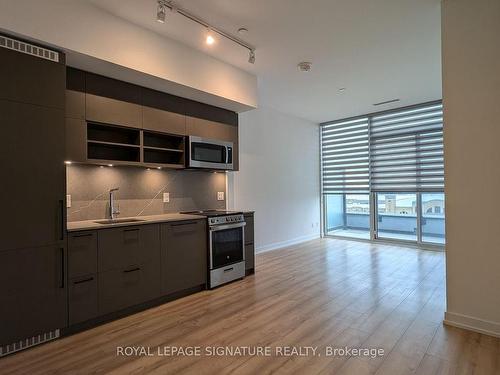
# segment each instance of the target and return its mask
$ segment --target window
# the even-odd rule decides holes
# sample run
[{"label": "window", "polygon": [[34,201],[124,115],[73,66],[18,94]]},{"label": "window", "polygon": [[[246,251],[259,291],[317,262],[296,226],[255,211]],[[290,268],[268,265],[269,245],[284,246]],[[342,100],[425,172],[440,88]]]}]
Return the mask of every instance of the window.
[{"label": "window", "polygon": [[443,193],[422,193],[421,197],[423,215],[422,216],[422,222],[421,226],[422,230],[422,242],[428,243],[445,244],[445,217],[444,212],[445,198]]},{"label": "window", "polygon": [[378,238],[394,239],[416,241],[417,237],[417,195],[414,193],[377,193],[377,225],[376,229]]},{"label": "window", "polygon": [[370,239],[384,239],[410,241],[421,243],[444,244],[445,240],[443,137],[442,105],[439,101],[418,106],[321,124],[322,185],[324,222],[324,234]]},{"label": "window", "polygon": [[327,234],[332,235],[365,239],[370,239],[370,199],[368,194],[328,194],[326,197],[325,211]]}]

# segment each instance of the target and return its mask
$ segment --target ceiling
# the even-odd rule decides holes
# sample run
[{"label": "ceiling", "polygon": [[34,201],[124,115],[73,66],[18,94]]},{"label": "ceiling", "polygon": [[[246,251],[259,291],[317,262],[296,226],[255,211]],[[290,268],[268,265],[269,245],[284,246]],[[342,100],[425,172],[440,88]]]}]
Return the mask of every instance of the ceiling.
[{"label": "ceiling", "polygon": [[[205,43],[206,29],[175,13],[168,12],[166,24],[156,23],[156,0],[87,0],[107,12],[206,52],[224,61],[257,75],[259,88],[259,104],[315,122],[321,122],[434,100],[441,98],[441,65],[440,0],[211,0],[177,0],[176,4],[214,25],[245,40],[256,47],[256,61],[254,65],[248,63],[248,50],[218,36],[214,45],[209,47]],[[311,73],[298,72],[297,63],[310,60],[313,64]],[[397,98],[401,100],[396,103],[378,106],[372,104]],[[250,31],[245,35],[238,35],[237,29],[243,26]]]}]

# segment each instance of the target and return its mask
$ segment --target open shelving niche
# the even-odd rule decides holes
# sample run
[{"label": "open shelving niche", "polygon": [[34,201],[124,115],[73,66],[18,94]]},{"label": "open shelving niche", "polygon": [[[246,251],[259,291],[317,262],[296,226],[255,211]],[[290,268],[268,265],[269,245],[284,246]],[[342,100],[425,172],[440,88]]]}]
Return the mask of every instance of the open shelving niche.
[{"label": "open shelving niche", "polygon": [[105,164],[114,163],[124,165],[128,165],[152,167],[172,168],[179,169],[184,168],[184,137],[180,135],[175,135],[144,130],[91,122],[87,122],[87,158],[89,162],[100,164]]}]

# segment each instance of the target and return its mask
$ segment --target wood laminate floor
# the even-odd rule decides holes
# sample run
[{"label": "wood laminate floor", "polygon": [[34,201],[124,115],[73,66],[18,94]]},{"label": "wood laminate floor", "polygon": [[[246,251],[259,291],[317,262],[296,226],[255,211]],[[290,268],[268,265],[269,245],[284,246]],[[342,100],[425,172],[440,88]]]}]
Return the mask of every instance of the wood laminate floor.
[{"label": "wood laminate floor", "polygon": [[[149,374],[266,374],[270,373],[301,374],[500,374],[500,339],[442,325],[445,303],[444,274],[444,254],[407,248],[331,239],[321,239],[258,255],[256,261],[257,273],[243,280],[212,291],[206,291],[11,356],[0,360],[0,374],[76,373]],[[158,355],[157,350],[173,347],[199,346],[204,354],[213,347],[271,347],[272,356],[187,356],[169,357]],[[375,358],[350,356],[326,356],[327,347],[337,348],[354,347],[384,349],[384,355]],[[317,347],[317,356],[279,356],[276,350],[285,346],[302,347]],[[152,356],[117,356],[117,347],[144,347]]]}]

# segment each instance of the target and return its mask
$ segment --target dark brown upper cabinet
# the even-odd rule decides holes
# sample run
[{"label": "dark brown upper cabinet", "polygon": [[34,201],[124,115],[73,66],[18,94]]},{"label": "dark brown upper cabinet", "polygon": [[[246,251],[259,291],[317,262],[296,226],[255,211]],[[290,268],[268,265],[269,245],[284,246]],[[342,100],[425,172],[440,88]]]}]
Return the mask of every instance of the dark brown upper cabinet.
[{"label": "dark brown upper cabinet", "polygon": [[68,68],[67,70],[66,89],[65,96],[66,100],[65,105],[65,118],[71,118],[76,119],[85,120],[85,72],[76,69]]},{"label": "dark brown upper cabinet", "polygon": [[172,134],[181,135],[186,135],[186,117],[183,115],[158,109],[144,106],[143,109],[143,129],[148,130]]},{"label": "dark brown upper cabinet", "polygon": [[[65,65],[61,63],[57,63],[4,48],[0,48],[0,59],[1,63],[0,76],[0,99],[9,100],[30,104],[62,109],[64,109],[64,99],[66,82],[65,77]],[[60,58],[64,59],[63,54]]]},{"label": "dark brown upper cabinet", "polygon": [[148,130],[180,135],[186,135],[186,130],[185,107],[186,99],[153,90],[142,88],[143,120],[143,129]]},{"label": "dark brown upper cabinet", "polygon": [[203,119],[194,117],[186,116],[186,134],[212,139],[233,142],[233,170],[239,170],[239,158],[238,135],[238,126]]},{"label": "dark brown upper cabinet", "polygon": [[140,87],[128,83],[88,73],[86,75],[86,117],[87,121],[97,122],[138,128],[142,128],[142,118],[141,91]]},{"label": "dark brown upper cabinet", "polygon": [[142,110],[140,105],[86,93],[86,119],[89,121],[118,125],[140,128],[142,127]]},{"label": "dark brown upper cabinet", "polygon": [[[114,164],[184,169],[184,143],[179,137],[194,135],[212,139],[233,142],[233,170],[239,169],[238,141],[238,116],[235,112],[124,82],[71,68],[68,68],[68,77],[66,85],[66,160],[101,164],[110,162]],[[127,141],[123,142],[113,137],[105,140],[91,138],[89,130],[100,126],[110,131],[122,127],[122,132],[135,131],[140,135],[140,142],[131,144]]]},{"label": "dark brown upper cabinet", "polygon": [[75,162],[87,162],[87,124],[85,120],[75,118],[67,117],[65,118],[66,136],[66,141],[65,160]]}]

